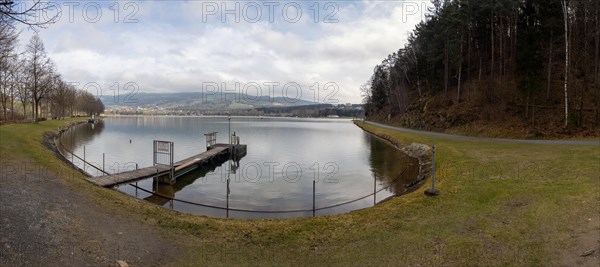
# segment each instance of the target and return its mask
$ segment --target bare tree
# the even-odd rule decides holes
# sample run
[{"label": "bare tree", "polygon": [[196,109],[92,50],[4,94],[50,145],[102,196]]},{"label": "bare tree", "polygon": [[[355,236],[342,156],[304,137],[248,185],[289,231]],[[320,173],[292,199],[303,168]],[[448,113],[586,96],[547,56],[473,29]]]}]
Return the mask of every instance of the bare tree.
[{"label": "bare tree", "polygon": [[18,38],[16,30],[7,23],[0,23],[0,101],[3,111],[3,119],[7,119],[7,106],[13,94],[10,82],[12,82],[11,77],[12,68],[14,67],[17,55],[15,51]]},{"label": "bare tree", "polygon": [[17,56],[13,59],[15,59],[10,66],[9,77],[9,90],[8,101],[10,104],[11,118],[14,122],[16,112],[14,106],[18,91],[19,86],[23,84],[21,80],[24,76],[21,74],[23,67],[19,63],[19,57]]},{"label": "bare tree", "polygon": [[48,2],[49,1],[43,2],[40,0],[25,1],[11,0],[0,0],[0,24],[12,25],[15,22],[26,25],[33,29],[44,28],[51,24],[56,22],[60,18],[61,12],[59,8],[57,8],[56,3]]},{"label": "bare tree", "polygon": [[18,82],[16,84],[16,92],[23,109],[23,116],[26,117],[27,115],[27,105],[31,98],[31,93],[27,85],[30,84],[30,76],[26,65],[27,63],[25,58],[19,60],[21,68],[17,70],[16,75],[21,77],[17,78]]},{"label": "bare tree", "polygon": [[14,80],[13,73],[15,68],[14,64],[12,60],[10,61],[5,58],[0,61],[0,102],[2,109],[2,115],[4,120],[8,119],[7,113],[8,109],[13,97],[14,88],[13,84]]},{"label": "bare tree", "polygon": [[31,39],[26,49],[27,64],[29,75],[29,83],[28,85],[32,102],[32,107],[33,115],[32,113],[33,122],[37,122],[39,113],[40,100],[47,96],[50,90],[51,78],[53,70],[51,61],[47,56],[43,43],[40,37],[36,33]]}]

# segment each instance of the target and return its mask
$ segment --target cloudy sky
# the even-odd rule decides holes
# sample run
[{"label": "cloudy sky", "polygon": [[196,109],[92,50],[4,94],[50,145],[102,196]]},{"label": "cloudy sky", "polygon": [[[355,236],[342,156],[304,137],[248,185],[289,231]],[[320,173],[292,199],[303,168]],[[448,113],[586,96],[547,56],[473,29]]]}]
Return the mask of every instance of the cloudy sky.
[{"label": "cloudy sky", "polygon": [[[39,31],[48,52],[66,81],[79,83],[81,87],[92,82],[101,85],[102,95],[112,95],[118,86],[121,91],[126,83],[137,83],[140,92],[202,92],[208,84],[218,84],[221,91],[236,90],[253,94],[280,96],[288,84],[299,84],[302,99],[321,102],[359,103],[361,99],[359,88],[370,76],[375,65],[388,55],[402,47],[409,32],[424,18],[429,1],[287,1],[273,2],[227,1],[176,1],[145,1],[55,2],[62,12],[56,23]],[[21,44],[27,43],[33,31],[24,29],[21,35]],[[296,85],[291,92],[297,95]],[[256,88],[256,84],[261,85],[261,92]]]}]

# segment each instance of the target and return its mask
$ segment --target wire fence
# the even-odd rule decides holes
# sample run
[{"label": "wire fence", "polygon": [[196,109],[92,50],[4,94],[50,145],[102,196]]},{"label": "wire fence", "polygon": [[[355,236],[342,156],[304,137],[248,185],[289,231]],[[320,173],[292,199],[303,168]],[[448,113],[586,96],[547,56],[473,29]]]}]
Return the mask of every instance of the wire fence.
[{"label": "wire fence", "polygon": [[143,188],[133,184],[128,184],[137,189],[150,194],[163,198],[167,200],[173,201],[204,207],[217,209],[224,210],[244,212],[257,213],[288,213],[309,212],[313,212],[337,207],[353,203],[361,200],[375,195],[380,192],[389,188],[397,181],[401,178],[405,171],[403,170],[399,176],[386,186],[370,194],[351,200],[323,207],[307,209],[283,210],[255,210],[249,209],[231,208],[220,206],[199,203],[186,200],[178,199],[173,197],[165,196]]},{"label": "wire fence", "polygon": [[[110,173],[106,172],[106,171],[100,168],[95,166],[94,164],[87,161],[85,159],[78,156],[72,151],[68,149],[64,146],[60,140],[58,140],[58,143],[60,147],[61,148],[57,147],[59,149],[59,153],[66,159],[68,160],[67,156],[60,152],[61,149],[69,153],[71,156],[76,158],[80,160],[84,163],[84,167],[83,171],[86,172],[86,165],[87,165],[106,175],[110,175]],[[77,167],[79,167],[73,162],[75,161],[71,160],[71,163]]]},{"label": "wire fence", "polygon": [[[289,213],[312,212],[314,217],[315,212],[342,206],[350,204],[373,196],[395,185],[397,181],[403,177],[407,170],[405,167],[397,177],[385,186],[367,195],[350,200],[323,207],[315,208],[314,185],[313,183],[313,208],[286,210],[264,210],[246,209],[226,207],[214,205],[200,203],[163,195],[141,187],[137,186],[137,183],[133,183],[127,184],[138,190],[170,201],[183,203],[201,207],[209,208],[228,211],[233,211],[253,213],[263,213],[267,214],[271,213]],[[63,150],[67,152],[87,165],[106,175],[111,175],[109,173],[73,153],[73,152],[66,148],[62,144],[59,139],[59,144]],[[407,186],[407,192],[409,187],[414,187],[425,179],[424,177],[419,180],[415,181]],[[62,152],[61,154],[65,159],[69,160]]]}]

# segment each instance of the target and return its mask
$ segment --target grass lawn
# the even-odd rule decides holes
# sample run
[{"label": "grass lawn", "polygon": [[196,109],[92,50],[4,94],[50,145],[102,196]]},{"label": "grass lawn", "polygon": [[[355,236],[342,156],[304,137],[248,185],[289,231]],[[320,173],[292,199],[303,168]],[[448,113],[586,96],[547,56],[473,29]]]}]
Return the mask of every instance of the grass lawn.
[{"label": "grass lawn", "polygon": [[164,209],[109,189],[99,188],[84,180],[83,176],[71,170],[42,145],[42,134],[47,131],[54,131],[72,120],[48,121],[35,124],[17,124],[0,126],[0,162],[34,162],[62,176],[68,186],[85,194],[107,209],[117,211],[126,211],[135,223],[156,225],[166,237],[176,239],[187,252],[183,255],[176,255],[172,265],[229,265],[233,264],[262,265],[443,265],[454,266],[477,265],[552,265],[576,263],[596,263],[598,258],[578,257],[583,250],[594,248],[581,240],[594,234],[592,246],[598,246],[600,201],[600,147],[553,145],[534,145],[482,142],[468,142],[421,136],[399,132],[357,122],[359,126],[403,144],[416,142],[436,145],[436,182],[441,194],[433,198],[424,196],[425,187],[414,192],[370,208],[340,215],[311,218],[242,220],[238,219],[220,219],[188,215]]}]

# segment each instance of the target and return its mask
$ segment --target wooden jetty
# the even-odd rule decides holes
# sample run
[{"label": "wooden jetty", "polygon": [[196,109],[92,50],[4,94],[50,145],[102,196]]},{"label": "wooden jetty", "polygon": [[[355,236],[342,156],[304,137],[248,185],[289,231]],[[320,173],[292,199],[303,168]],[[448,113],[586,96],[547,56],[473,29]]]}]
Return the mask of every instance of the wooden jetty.
[{"label": "wooden jetty", "polygon": [[181,176],[193,170],[206,164],[212,164],[232,158],[243,157],[246,153],[246,145],[238,144],[213,144],[207,147],[207,151],[173,163],[172,165],[155,164],[154,166],[102,176],[88,178],[91,182],[104,187],[112,187],[117,185],[130,183],[149,178],[158,177],[159,182],[171,184],[175,183],[177,177]]}]

